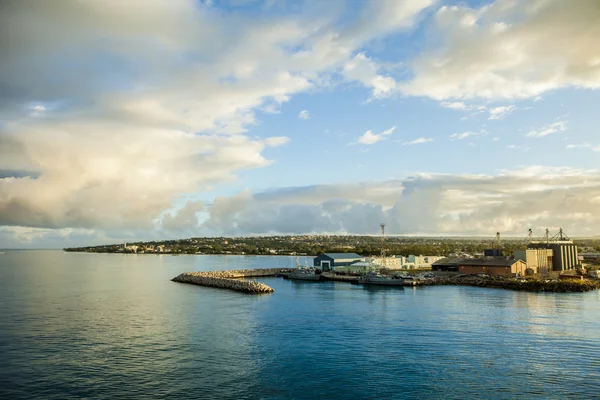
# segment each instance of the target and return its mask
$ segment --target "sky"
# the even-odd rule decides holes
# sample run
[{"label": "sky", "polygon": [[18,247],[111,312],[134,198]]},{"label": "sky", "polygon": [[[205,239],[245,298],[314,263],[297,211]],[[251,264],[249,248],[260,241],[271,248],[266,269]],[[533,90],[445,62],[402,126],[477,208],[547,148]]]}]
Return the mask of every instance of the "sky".
[{"label": "sky", "polygon": [[0,5],[0,248],[53,248],[187,237],[292,234],[378,234],[380,222],[391,235],[433,235],[526,236],[530,227],[538,237],[562,226],[570,236],[600,235],[600,1],[529,0],[461,1],[448,0],[306,1],[297,0],[127,1],[5,1]]}]

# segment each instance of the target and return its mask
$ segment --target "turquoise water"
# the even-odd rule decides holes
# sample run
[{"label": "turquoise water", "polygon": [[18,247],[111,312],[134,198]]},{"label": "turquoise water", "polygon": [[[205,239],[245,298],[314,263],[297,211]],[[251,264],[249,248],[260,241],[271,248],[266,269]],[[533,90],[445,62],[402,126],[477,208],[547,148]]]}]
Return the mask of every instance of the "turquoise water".
[{"label": "turquoise water", "polygon": [[537,294],[464,287],[391,288],[369,289],[345,283],[294,282],[277,278],[259,279],[276,289],[274,294],[257,296],[170,282],[171,278],[183,271],[294,266],[294,257],[114,255],[65,253],[61,251],[6,251],[0,258],[0,399],[69,399],[73,398],[124,399],[158,398],[181,399],[308,399],[411,398],[420,399],[509,398],[600,398],[600,291],[581,294]]}]

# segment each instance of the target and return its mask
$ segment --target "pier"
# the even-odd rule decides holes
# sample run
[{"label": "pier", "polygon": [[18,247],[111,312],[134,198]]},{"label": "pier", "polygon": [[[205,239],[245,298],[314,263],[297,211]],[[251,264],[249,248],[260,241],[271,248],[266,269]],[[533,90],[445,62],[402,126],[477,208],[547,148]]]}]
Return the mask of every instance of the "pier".
[{"label": "pier", "polygon": [[244,280],[246,278],[277,276],[289,272],[289,269],[275,268],[269,269],[228,270],[224,271],[190,272],[184,272],[171,280],[175,282],[191,284],[202,286],[226,289],[249,294],[262,294],[274,292],[274,289],[267,285],[259,282]]}]

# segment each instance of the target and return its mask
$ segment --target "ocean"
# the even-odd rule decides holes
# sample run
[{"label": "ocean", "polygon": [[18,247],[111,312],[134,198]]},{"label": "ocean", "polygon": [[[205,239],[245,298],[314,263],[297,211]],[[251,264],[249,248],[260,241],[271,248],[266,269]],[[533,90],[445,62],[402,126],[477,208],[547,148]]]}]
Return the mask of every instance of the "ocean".
[{"label": "ocean", "polygon": [[171,282],[180,272],[223,269],[294,267],[294,257],[265,256],[141,255],[68,253],[61,251],[26,251],[6,250],[0,256],[0,399],[399,399],[529,399],[600,398],[600,292],[564,294],[529,293],[469,287],[369,288],[340,282],[298,282],[275,278],[256,279],[274,288],[276,293],[258,296]]}]

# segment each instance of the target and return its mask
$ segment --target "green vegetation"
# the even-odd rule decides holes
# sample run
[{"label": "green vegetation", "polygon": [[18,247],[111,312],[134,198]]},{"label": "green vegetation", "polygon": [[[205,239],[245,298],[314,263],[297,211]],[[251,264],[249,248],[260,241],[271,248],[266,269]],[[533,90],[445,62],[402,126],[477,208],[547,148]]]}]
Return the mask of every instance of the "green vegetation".
[{"label": "green vegetation", "polygon": [[[324,252],[353,252],[367,256],[381,254],[381,238],[377,236],[325,235],[297,235],[295,236],[275,236],[194,238],[175,240],[127,243],[128,250],[121,244],[64,249],[68,251],[111,253],[125,252],[183,254],[236,254],[259,255],[314,255]],[[472,254],[481,253],[484,249],[492,247],[492,238],[425,238],[388,236],[385,241],[386,255],[437,255],[444,256],[463,253]],[[502,245],[504,254],[511,254],[517,249],[525,248],[525,243],[521,240],[504,239]],[[580,248],[600,248],[600,240],[589,240],[576,241]]]}]

